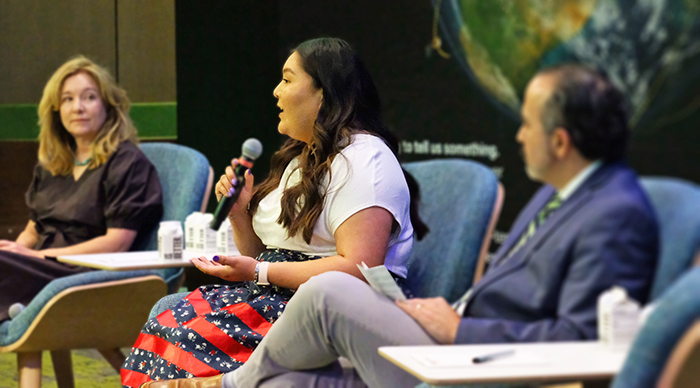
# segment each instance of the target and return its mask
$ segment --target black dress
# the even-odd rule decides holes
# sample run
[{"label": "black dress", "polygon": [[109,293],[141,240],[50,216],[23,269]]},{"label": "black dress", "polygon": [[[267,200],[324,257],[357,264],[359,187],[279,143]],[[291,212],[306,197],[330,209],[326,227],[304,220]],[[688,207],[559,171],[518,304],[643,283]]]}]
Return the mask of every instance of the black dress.
[{"label": "black dress", "polygon": [[[71,246],[106,234],[108,228],[120,228],[138,231],[134,244],[149,236],[149,232],[157,225],[163,215],[161,186],[155,168],[136,145],[128,141],[120,144],[115,153],[101,167],[86,170],[76,182],[72,174],[53,176],[39,165],[35,167],[33,179],[26,194],[26,201],[30,211],[30,219],[35,222],[39,239],[33,248],[38,250]],[[52,258],[40,259],[0,250],[0,321],[7,319],[9,306],[17,302],[27,305],[37,293],[53,279],[89,270],[85,268],[58,263]]]}]

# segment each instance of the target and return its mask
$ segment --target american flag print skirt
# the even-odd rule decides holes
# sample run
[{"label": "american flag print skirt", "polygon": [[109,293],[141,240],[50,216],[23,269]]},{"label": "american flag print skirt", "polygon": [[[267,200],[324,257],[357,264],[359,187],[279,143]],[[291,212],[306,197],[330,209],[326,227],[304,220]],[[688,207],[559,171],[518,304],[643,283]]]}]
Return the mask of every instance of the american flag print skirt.
[{"label": "american flag print skirt", "polygon": [[[146,381],[210,376],[233,371],[245,362],[273,324],[281,315],[294,292],[290,289],[274,286],[260,286],[252,282],[243,282],[230,286],[213,285],[199,287],[175,305],[147,322],[122,367],[121,378],[124,387],[138,387]],[[276,249],[265,251],[259,255],[258,260],[271,262],[290,261],[304,261],[318,258],[287,250]]]}]

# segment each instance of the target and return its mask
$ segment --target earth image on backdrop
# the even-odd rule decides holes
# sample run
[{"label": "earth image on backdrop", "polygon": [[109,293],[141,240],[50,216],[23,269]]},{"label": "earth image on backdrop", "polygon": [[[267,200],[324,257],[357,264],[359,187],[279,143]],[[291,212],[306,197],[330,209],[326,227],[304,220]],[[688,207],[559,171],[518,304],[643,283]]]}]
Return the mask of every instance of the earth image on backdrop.
[{"label": "earth image on backdrop", "polygon": [[519,116],[521,97],[529,79],[541,68],[565,62],[580,62],[603,69],[628,97],[631,110],[631,126],[636,131],[652,132],[677,124],[700,110],[700,96],[696,91],[700,86],[700,0],[444,0],[440,3],[433,0],[433,5],[440,4],[439,18],[443,40],[448,42],[452,55],[473,81],[478,83],[495,104],[511,115]]}]

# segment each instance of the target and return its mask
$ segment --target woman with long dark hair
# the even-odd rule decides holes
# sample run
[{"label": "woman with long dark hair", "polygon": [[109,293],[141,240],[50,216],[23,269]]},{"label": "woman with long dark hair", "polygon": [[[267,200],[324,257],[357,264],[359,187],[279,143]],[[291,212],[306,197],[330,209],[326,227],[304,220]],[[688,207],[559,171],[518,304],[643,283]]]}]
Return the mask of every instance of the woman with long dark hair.
[{"label": "woman with long dark hair", "polygon": [[[406,262],[411,249],[413,229],[410,220],[409,191],[397,157],[397,141],[382,122],[377,90],[364,64],[345,41],[331,37],[306,41],[295,49],[284,64],[281,81],[273,93],[281,110],[278,130],[291,138],[273,155],[270,176],[254,189],[251,171],[246,171],[246,183],[229,215],[236,243],[242,255],[235,257],[215,256],[212,262],[203,257],[192,260],[200,270],[227,280],[239,282],[236,286],[208,286],[199,288],[148,322],[122,369],[122,383],[126,386],[139,386],[145,381],[215,375],[233,370],[244,363],[282,312],[296,289],[314,275],[329,271],[341,271],[362,278],[357,266],[363,262],[369,266],[385,265],[400,284],[406,276]],[[218,197],[232,195],[235,183],[234,161],[214,188]]]}]

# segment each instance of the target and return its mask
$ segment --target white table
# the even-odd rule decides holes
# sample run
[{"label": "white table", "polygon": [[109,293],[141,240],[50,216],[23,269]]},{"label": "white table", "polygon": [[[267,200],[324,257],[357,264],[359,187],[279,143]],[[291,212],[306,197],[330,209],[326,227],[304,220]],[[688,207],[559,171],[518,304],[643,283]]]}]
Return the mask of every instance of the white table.
[{"label": "white table", "polygon": [[204,256],[211,259],[215,254],[204,254],[200,252],[190,252],[185,250],[181,259],[170,259],[166,260],[158,258],[158,251],[148,251],[94,254],[72,255],[58,256],[57,260],[61,262],[71,264],[100,269],[119,271],[129,270],[152,269],[193,266],[190,260],[195,257]]},{"label": "white table", "polygon": [[[434,385],[454,384],[525,382],[551,382],[597,380],[609,380],[620,370],[627,352],[627,348],[610,348],[596,341],[587,342],[569,342],[483,345],[411,346],[379,347],[379,353],[384,357],[421,380]],[[472,358],[504,351],[515,350],[512,355],[496,359],[489,362],[474,364]]]}]

